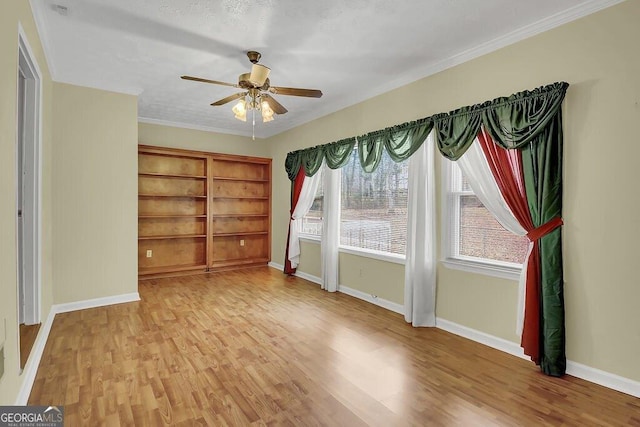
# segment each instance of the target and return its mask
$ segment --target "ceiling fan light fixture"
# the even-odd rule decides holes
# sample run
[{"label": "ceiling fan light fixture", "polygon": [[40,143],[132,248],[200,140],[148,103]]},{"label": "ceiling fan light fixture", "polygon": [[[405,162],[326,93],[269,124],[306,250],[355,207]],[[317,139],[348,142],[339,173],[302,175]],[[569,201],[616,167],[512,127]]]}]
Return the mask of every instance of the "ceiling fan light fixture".
[{"label": "ceiling fan light fixture", "polygon": [[247,113],[246,105],[246,101],[244,97],[240,99],[232,109],[232,111],[234,114],[236,119],[238,119],[242,121],[246,121],[246,111]]},{"label": "ceiling fan light fixture", "polygon": [[269,122],[274,120],[273,113],[269,114],[267,114],[263,111],[262,113],[263,123]]},{"label": "ceiling fan light fixture", "polygon": [[185,75],[181,76],[182,79],[206,83],[240,88],[244,91],[223,98],[212,103],[211,106],[221,106],[238,99],[232,110],[236,119],[247,122],[247,112],[251,112],[252,124],[255,138],[255,126],[256,112],[260,113],[264,123],[275,120],[275,114],[281,115],[287,113],[288,110],[269,94],[321,98],[322,92],[316,89],[308,89],[272,86],[269,80],[270,68],[258,63],[262,54],[255,51],[248,51],[247,56],[252,64],[251,72],[240,74],[237,83],[230,83]]},{"label": "ceiling fan light fixture", "polygon": [[275,120],[274,119],[274,112],[267,101],[263,100],[261,103],[261,112],[263,120],[264,123]]}]

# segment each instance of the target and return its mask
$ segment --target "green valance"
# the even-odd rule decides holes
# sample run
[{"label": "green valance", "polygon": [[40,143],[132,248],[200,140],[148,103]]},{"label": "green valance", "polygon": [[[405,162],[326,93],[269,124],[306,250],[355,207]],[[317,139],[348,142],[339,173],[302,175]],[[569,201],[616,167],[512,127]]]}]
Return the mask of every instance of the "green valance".
[{"label": "green valance", "polygon": [[473,107],[464,107],[449,114],[440,114],[434,117],[436,132],[436,140],[441,153],[446,157],[450,159],[455,160],[463,154],[477,136],[480,129],[481,121],[481,112]]},{"label": "green valance", "polygon": [[456,160],[461,157],[476,137],[482,124],[495,142],[504,148],[521,148],[530,142],[536,140],[546,128],[559,111],[569,83],[561,82],[538,88],[531,91],[523,91],[507,97],[501,97],[485,103],[459,109],[449,113],[434,116],[438,147],[443,155],[452,160]]},{"label": "green valance", "polygon": [[419,148],[433,128],[433,121],[430,119],[422,119],[417,121],[406,123],[379,131],[375,131],[357,138],[359,155],[361,166],[365,172],[371,173],[376,170],[382,157],[383,150],[385,150],[393,161],[398,162],[406,160]]},{"label": "green valance", "polygon": [[433,120],[427,118],[372,132],[362,136],[343,139],[332,143],[295,151],[288,153],[285,163],[285,168],[290,180],[294,180],[300,168],[304,167],[305,175],[312,176],[318,171],[324,160],[329,168],[336,169],[343,167],[349,161],[352,151],[357,145],[362,168],[369,173],[375,171],[382,157],[382,153],[385,149],[393,161],[399,162],[406,160],[419,148],[433,128]]},{"label": "green valance", "polygon": [[289,178],[292,182],[297,175],[301,166],[304,167],[305,175],[312,176],[318,171],[324,159],[328,167],[335,169],[343,167],[348,161],[351,153],[356,143],[356,138],[352,137],[332,143],[308,148],[288,153],[285,162],[285,168]]},{"label": "green valance", "polygon": [[330,168],[336,169],[344,166],[357,143],[361,165],[366,172],[374,172],[379,163],[384,149],[395,162],[407,160],[420,146],[434,128],[438,147],[442,155],[452,160],[460,158],[476,137],[481,126],[484,126],[495,142],[505,148],[522,148],[530,142],[539,139],[559,110],[569,84],[561,82],[475,105],[461,108],[452,112],[439,114],[370,133],[362,136],[348,138],[335,142],[288,153],[285,166],[289,179],[293,181],[302,165],[307,176],[312,176],[318,171],[324,159]]}]

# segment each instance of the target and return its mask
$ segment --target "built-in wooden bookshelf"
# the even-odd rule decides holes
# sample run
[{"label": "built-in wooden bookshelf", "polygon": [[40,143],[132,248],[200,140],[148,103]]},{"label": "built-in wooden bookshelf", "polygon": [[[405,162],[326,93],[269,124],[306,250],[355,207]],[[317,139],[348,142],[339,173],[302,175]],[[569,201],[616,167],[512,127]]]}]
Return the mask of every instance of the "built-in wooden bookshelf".
[{"label": "built-in wooden bookshelf", "polygon": [[271,168],[271,159],[265,159],[216,155],[212,157],[211,197],[212,227],[212,249],[211,268],[219,268],[269,262],[270,256]]},{"label": "built-in wooden bookshelf", "polygon": [[140,276],[151,277],[182,272],[188,273],[266,264],[270,260],[271,198],[271,159],[181,150],[147,146],[139,146],[139,194],[138,263]]}]

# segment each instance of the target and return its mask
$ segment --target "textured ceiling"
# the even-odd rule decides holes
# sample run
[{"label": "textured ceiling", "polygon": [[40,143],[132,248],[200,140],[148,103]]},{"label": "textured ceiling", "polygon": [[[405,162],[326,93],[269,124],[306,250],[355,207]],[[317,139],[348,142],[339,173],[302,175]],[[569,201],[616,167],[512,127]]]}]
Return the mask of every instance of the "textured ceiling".
[{"label": "textured ceiling", "polygon": [[53,78],[60,82],[139,95],[139,116],[142,121],[162,122],[241,135],[251,135],[251,123],[235,120],[230,110],[233,103],[213,108],[209,103],[239,91],[234,88],[181,80],[179,76],[185,74],[235,83],[240,73],[250,72],[250,64],[244,53],[249,49],[262,52],[261,63],[271,68],[270,80],[273,85],[319,89],[325,94],[319,99],[273,95],[290,111],[267,124],[256,119],[255,137],[268,137],[479,55],[614,4],[620,0],[317,0],[30,0]]}]

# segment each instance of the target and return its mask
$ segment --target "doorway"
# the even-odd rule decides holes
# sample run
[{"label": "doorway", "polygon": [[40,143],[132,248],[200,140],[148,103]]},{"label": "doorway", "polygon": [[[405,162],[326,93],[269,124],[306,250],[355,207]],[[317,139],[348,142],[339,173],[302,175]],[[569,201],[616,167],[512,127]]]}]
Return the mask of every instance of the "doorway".
[{"label": "doorway", "polygon": [[17,104],[16,173],[16,215],[17,237],[17,296],[20,348],[20,369],[24,368],[40,326],[41,233],[41,197],[40,193],[41,183],[41,147],[40,140],[41,118],[40,106],[41,102],[41,74],[21,27],[19,33],[19,50],[17,77]]}]

